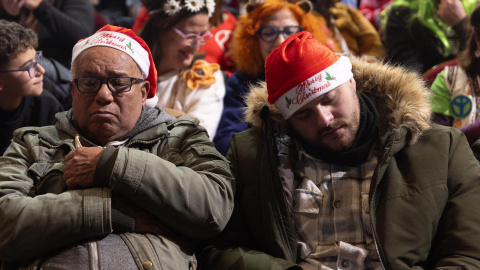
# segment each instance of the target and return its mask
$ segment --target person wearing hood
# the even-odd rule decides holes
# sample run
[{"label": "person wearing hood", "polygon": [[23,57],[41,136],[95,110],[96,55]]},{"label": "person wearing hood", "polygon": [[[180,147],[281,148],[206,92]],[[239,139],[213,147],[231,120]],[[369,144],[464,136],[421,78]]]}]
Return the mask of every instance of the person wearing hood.
[{"label": "person wearing hood", "polygon": [[71,91],[73,99],[72,109],[58,114],[55,126],[21,128],[15,131],[13,141],[0,159],[0,269],[90,269],[91,265],[104,269],[187,269],[195,266],[194,251],[198,242],[218,234],[225,227],[233,208],[232,177],[228,163],[222,155],[216,151],[205,130],[196,119],[190,116],[173,117],[160,108],[145,106],[146,99],[155,96],[157,75],[150,51],[146,43],[129,29],[107,25],[91,36],[79,41],[73,49]]},{"label": "person wearing hood", "polygon": [[369,63],[353,58],[337,55],[307,32],[300,32],[291,36],[274,50],[266,59],[266,83],[252,89],[247,97],[246,121],[254,127],[233,136],[227,156],[235,179],[235,209],[224,231],[218,236],[202,244],[197,255],[200,269],[465,269],[480,269],[480,207],[480,168],[463,134],[454,128],[431,124],[431,111],[428,91],[418,73],[380,63]]}]

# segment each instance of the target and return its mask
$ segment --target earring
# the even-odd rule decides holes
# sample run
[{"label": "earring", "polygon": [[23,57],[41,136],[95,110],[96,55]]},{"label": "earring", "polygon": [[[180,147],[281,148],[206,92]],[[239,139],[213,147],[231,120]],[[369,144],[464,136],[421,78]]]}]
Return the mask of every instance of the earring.
[{"label": "earring", "polygon": [[477,52],[476,50],[474,54],[476,58],[480,58],[480,52],[478,49]]}]

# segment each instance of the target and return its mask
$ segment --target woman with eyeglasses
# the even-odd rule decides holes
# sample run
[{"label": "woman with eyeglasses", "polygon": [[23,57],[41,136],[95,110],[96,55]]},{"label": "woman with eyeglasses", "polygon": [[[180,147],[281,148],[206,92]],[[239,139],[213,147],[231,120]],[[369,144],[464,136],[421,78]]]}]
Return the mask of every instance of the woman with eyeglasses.
[{"label": "woman with eyeglasses", "polygon": [[35,49],[38,43],[37,36],[33,30],[25,28],[17,23],[4,20],[0,20],[0,59],[0,155],[3,155],[11,141],[13,135],[13,131],[21,127],[30,126],[44,126],[56,123],[55,114],[63,110],[62,105],[48,92],[43,90],[43,74],[46,72],[42,66],[42,52],[37,52]]},{"label": "woman with eyeglasses", "polygon": [[[229,44],[232,38],[232,34],[237,22],[237,13],[231,10],[227,10],[224,6],[223,0],[213,0],[216,2],[214,11],[209,19],[210,27],[210,31],[212,34],[212,38],[199,48],[198,53],[205,60],[210,63],[218,63],[222,72],[225,72],[229,77],[234,71],[234,67],[231,58],[231,53]],[[150,15],[149,11],[144,7],[142,7],[138,14],[132,27],[133,32],[139,33]]]},{"label": "woman with eyeglasses", "polygon": [[243,99],[249,91],[249,86],[265,80],[264,67],[265,60],[269,53],[289,36],[303,30],[311,32],[316,38],[336,52],[341,52],[339,44],[328,36],[324,30],[327,26],[322,16],[316,17],[309,11],[313,8],[309,0],[300,1],[295,4],[280,0],[267,0],[263,2],[253,1],[246,3],[246,14],[239,17],[232,42],[233,48],[233,60],[237,71],[230,76],[226,84],[226,93],[224,101],[224,108],[220,122],[214,141],[216,147],[222,154],[226,154],[230,144],[230,139],[232,135],[248,128],[247,124],[243,122],[243,110],[245,103]]},{"label": "woman with eyeglasses", "polygon": [[223,98],[225,94],[225,85],[222,73],[217,63],[209,63],[203,60],[193,61],[200,46],[206,43],[213,36],[209,31],[209,18],[215,9],[215,0],[145,0],[144,5],[151,13],[140,34],[150,48],[158,74],[158,85],[156,97],[146,102],[148,106],[158,105],[174,116],[178,116],[182,114],[188,114],[198,118],[201,125],[206,128],[211,138],[214,138],[223,107]]}]

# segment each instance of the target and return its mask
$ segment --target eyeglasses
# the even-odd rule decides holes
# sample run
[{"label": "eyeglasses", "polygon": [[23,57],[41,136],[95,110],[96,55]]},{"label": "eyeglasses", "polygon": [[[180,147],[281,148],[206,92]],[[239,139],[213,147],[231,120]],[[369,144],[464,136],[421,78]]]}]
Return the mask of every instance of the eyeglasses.
[{"label": "eyeglasses", "polygon": [[263,26],[258,30],[258,34],[262,40],[268,43],[272,43],[277,39],[279,34],[283,34],[283,35],[285,39],[289,37],[291,35],[303,31],[303,28],[300,26],[287,26],[282,30],[278,29],[277,27],[271,26]]},{"label": "eyeglasses", "polygon": [[104,79],[92,78],[77,78],[73,80],[79,92],[84,93],[97,93],[100,89],[103,84],[107,84],[108,89],[113,93],[123,93],[128,92],[131,90],[133,83],[139,83],[144,81],[144,79],[135,78],[131,77],[117,77],[113,78]]},{"label": "eyeglasses", "polygon": [[30,63],[28,66],[22,69],[12,70],[8,70],[0,71],[0,73],[5,73],[21,71],[27,71],[30,78],[34,78],[37,74],[38,70],[38,65],[43,65],[43,55],[42,51],[37,51],[36,53],[35,62]]},{"label": "eyeglasses", "polygon": [[180,30],[174,27],[173,26],[174,31],[181,37],[185,40],[189,41],[191,45],[192,44],[196,43],[199,41],[200,41],[200,45],[202,45],[209,41],[212,37],[213,36],[210,31],[208,31],[202,35],[194,34],[196,33],[185,34]]}]

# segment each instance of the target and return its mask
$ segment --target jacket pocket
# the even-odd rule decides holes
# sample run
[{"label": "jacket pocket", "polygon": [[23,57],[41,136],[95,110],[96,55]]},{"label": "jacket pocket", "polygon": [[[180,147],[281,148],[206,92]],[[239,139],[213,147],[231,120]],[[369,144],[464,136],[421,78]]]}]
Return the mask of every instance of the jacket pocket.
[{"label": "jacket pocket", "polygon": [[209,146],[199,145],[192,145],[192,148],[201,162],[194,164],[199,167],[200,170],[207,171],[211,171],[220,168],[230,175],[229,161],[214,148]]},{"label": "jacket pocket", "polygon": [[294,200],[293,213],[296,231],[297,231],[297,237],[299,241],[300,252],[301,258],[304,258],[311,254],[316,248],[318,244],[319,217],[319,213],[323,203],[323,194],[312,191],[303,189],[296,189],[294,192]]},{"label": "jacket pocket", "polygon": [[56,163],[38,162],[40,163],[35,163],[28,169],[28,173],[33,175],[33,179],[36,179],[35,184],[34,182],[36,195],[51,193],[57,194],[62,192],[67,189],[65,182],[63,179],[64,165],[63,163]]},{"label": "jacket pocket", "polygon": [[216,159],[222,160],[226,162],[228,162],[229,161],[214,148],[209,146],[197,145],[192,145],[192,148],[198,155],[203,156],[210,156]]}]

